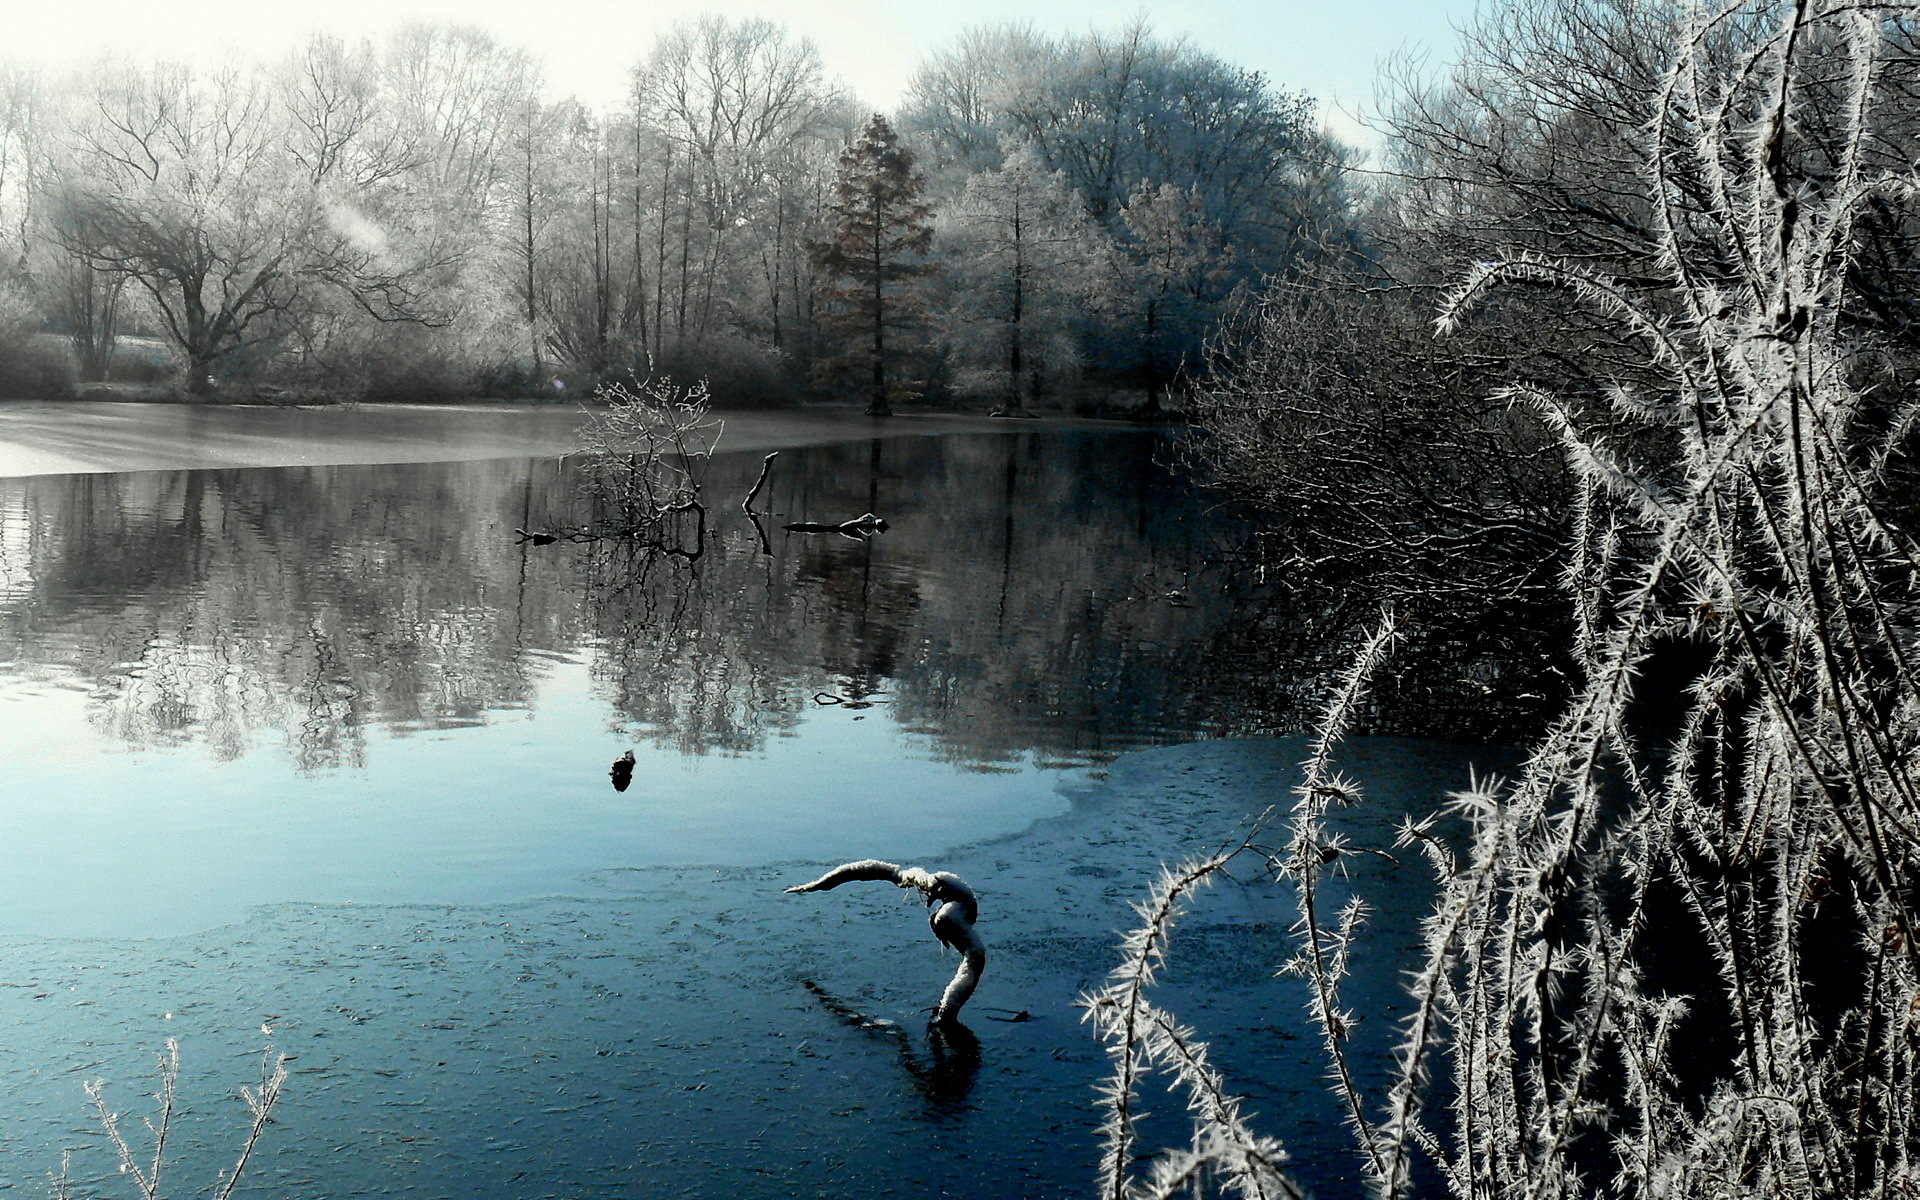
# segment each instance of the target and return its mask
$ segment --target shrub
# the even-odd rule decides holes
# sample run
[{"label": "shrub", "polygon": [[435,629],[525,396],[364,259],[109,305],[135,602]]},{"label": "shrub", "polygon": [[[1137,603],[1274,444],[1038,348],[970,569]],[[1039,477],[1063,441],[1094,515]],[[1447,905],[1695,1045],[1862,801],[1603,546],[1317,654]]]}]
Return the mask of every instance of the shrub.
[{"label": "shrub", "polygon": [[[1328,797],[1356,801],[1358,788],[1329,774],[1329,748],[1387,640],[1377,635],[1335,695],[1296,797],[1286,847],[1268,860],[1300,897],[1297,955],[1366,1176],[1376,1196],[1404,1196],[1423,1156],[1459,1197],[1907,1197],[1920,1189],[1920,539],[1889,517],[1890,467],[1920,418],[1920,397],[1904,396],[1890,412],[1860,389],[1860,345],[1845,316],[1858,213],[1868,204],[1912,204],[1920,188],[1910,165],[1891,173],[1881,130],[1916,62],[1908,24],[1920,9],[1737,3],[1684,27],[1648,138],[1645,178],[1654,201],[1662,277],[1639,285],[1531,252],[1481,262],[1444,303],[1441,328],[1451,331],[1500,289],[1562,290],[1644,350],[1657,386],[1611,393],[1611,424],[1655,428],[1631,460],[1605,426],[1535,385],[1505,393],[1554,432],[1576,479],[1567,575],[1578,686],[1510,784],[1475,782],[1452,801],[1470,836],[1457,854],[1428,819],[1403,829],[1436,870],[1439,897],[1410,976],[1411,1010],[1385,1087],[1363,1095],[1349,1060],[1340,990],[1362,911],[1318,912],[1317,883],[1343,851],[1325,820]],[[1215,1170],[1247,1194],[1276,1188],[1222,1102],[1198,1111],[1196,1150],[1167,1159],[1175,1175]],[[1140,1060],[1184,1068],[1151,1029],[1096,1016],[1117,1064],[1109,1097],[1125,1098]],[[1126,949],[1129,964],[1158,953],[1169,906],[1234,858],[1231,851],[1178,872]],[[1694,664],[1679,696],[1639,694],[1647,662],[1676,648]],[[1812,178],[1787,169],[1816,129],[1843,151]],[[1137,1193],[1126,1154],[1109,1150],[1106,1195],[1171,1194],[1156,1181]],[[1659,203],[1703,180],[1712,204],[1683,221]],[[1716,969],[1694,978],[1670,966],[1690,951]],[[1109,1142],[1130,1137],[1123,1107],[1110,1101]],[[1753,40],[1737,55],[1722,40],[1737,23]],[[1203,1044],[1182,1035],[1179,1054],[1192,1062]]]}]

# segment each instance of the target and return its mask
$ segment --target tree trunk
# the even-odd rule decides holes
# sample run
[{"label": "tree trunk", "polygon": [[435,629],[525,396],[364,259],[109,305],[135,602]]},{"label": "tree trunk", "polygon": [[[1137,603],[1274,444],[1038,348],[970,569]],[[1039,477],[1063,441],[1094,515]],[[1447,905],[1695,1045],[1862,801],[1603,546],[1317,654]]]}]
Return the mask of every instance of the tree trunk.
[{"label": "tree trunk", "polygon": [[669,140],[666,145],[661,182],[657,232],[653,350],[656,354],[662,352],[664,345],[664,320],[666,301],[667,244],[673,157],[673,143]]},{"label": "tree trunk", "polygon": [[190,352],[186,388],[188,396],[200,399],[212,398],[216,391],[214,372],[217,356],[207,347]]},{"label": "tree trunk", "polygon": [[641,127],[636,104],[633,155],[633,271],[632,294],[629,307],[633,314],[628,323],[630,329],[637,329],[641,354],[650,355],[651,347],[646,289],[647,285],[643,246],[642,145]]},{"label": "tree trunk", "polygon": [[676,317],[676,348],[684,347],[686,340],[687,313],[691,283],[691,216],[693,201],[692,188],[693,176],[689,172],[688,185],[683,196],[681,236],[682,242],[679,269],[680,280]]},{"label": "tree trunk", "polygon": [[537,318],[535,260],[532,127],[530,123],[526,133],[523,184],[523,249],[525,270],[524,283],[535,388],[539,388],[542,383],[543,369]]},{"label": "tree trunk", "polygon": [[870,416],[883,417],[892,415],[886,394],[884,364],[884,311],[882,234],[884,223],[878,196],[873,197],[873,323],[872,390],[870,402],[865,414]]},{"label": "tree trunk", "polygon": [[1162,376],[1158,343],[1158,298],[1148,300],[1144,341],[1147,400],[1134,415],[1144,419],[1153,419],[1162,415],[1161,395],[1164,389],[1164,381]]},{"label": "tree trunk", "polygon": [[1026,274],[1024,252],[1022,216],[1016,192],[1012,217],[1013,264],[1009,343],[1009,376],[1005,404],[996,415],[1023,417],[1028,415],[1023,398],[1023,326]]}]

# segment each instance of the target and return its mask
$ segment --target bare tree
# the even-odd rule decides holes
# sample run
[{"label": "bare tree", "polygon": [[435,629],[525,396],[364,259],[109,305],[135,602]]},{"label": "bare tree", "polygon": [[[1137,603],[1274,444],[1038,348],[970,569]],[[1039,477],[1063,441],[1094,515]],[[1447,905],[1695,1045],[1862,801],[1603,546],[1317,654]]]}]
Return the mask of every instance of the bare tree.
[{"label": "bare tree", "polygon": [[318,291],[337,290],[378,320],[416,319],[419,299],[354,205],[346,158],[335,152],[329,172],[316,175],[317,152],[297,171],[285,151],[291,124],[287,107],[259,75],[234,66],[203,73],[183,66],[164,65],[147,70],[129,67],[102,76],[77,124],[54,193],[54,226],[63,248],[92,268],[124,277],[141,287],[165,330],[187,358],[189,392],[209,395],[221,373],[244,368],[238,358],[288,329]]},{"label": "bare tree", "polygon": [[681,245],[678,264],[661,264],[661,276],[673,272],[676,341],[698,343],[729,317],[726,302],[755,262],[749,241],[768,216],[779,219],[783,170],[796,154],[819,156],[840,123],[842,101],[825,79],[814,45],[761,18],[737,22],[711,16],[678,27],[662,39],[636,74],[636,101],[642,121],[670,147],[663,181],[675,187]]},{"label": "bare tree", "polygon": [[1112,250],[1103,230],[1090,219],[1080,198],[1028,148],[1009,154],[998,169],[976,173],[941,217],[940,249],[948,310],[942,323],[949,340],[949,357],[963,372],[961,389],[996,396],[996,415],[1024,416],[1043,370],[1063,374],[1079,360],[1082,325]]}]

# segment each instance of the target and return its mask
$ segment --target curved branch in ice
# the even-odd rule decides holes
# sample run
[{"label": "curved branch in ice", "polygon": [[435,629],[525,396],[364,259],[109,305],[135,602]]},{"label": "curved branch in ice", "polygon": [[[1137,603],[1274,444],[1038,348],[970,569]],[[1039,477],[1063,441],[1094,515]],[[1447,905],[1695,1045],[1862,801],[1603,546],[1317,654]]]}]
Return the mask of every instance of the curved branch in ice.
[{"label": "curved branch in ice", "polygon": [[930,872],[917,867],[904,868],[878,860],[862,860],[838,866],[812,882],[786,889],[789,894],[830,890],[847,882],[880,881],[920,891],[930,909],[929,924],[938,941],[962,954],[962,962],[945,990],[934,1016],[937,1022],[952,1022],[975,990],[984,971],[987,957],[984,944],[973,927],[978,917],[977,896],[963,880],[949,872]]}]

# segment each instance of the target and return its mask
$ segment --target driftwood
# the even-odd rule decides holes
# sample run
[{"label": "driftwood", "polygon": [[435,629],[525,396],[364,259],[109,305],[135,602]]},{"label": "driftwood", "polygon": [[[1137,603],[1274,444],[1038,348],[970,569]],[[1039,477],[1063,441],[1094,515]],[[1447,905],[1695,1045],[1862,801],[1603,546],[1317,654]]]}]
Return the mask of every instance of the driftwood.
[{"label": "driftwood", "polygon": [[786,531],[805,533],[835,533],[860,540],[889,529],[888,521],[871,513],[866,513],[861,516],[848,521],[838,523],[794,522],[782,526]]},{"label": "driftwood", "polygon": [[[657,552],[692,561],[698,560],[705,550],[707,517],[705,506],[696,499],[666,507],[623,524],[606,521],[593,525],[560,528],[556,531],[533,531],[515,527],[516,544],[550,545],[560,541],[591,544],[606,541],[627,541]],[[691,547],[677,541],[668,541],[661,534],[668,518],[685,513],[693,513],[698,524],[691,537]]]},{"label": "driftwood", "polygon": [[830,890],[845,882],[884,881],[899,887],[919,889],[930,909],[929,924],[938,941],[962,954],[962,962],[944,992],[933,1018],[940,1023],[957,1021],[959,1011],[976,989],[988,959],[984,945],[974,928],[978,915],[978,902],[972,888],[949,872],[929,872],[917,867],[904,868],[878,860],[862,860],[841,865],[812,882],[785,889],[788,894]]},{"label": "driftwood", "polygon": [[753,515],[753,504],[767,481],[772,466],[780,452],[776,450],[766,455],[758,478],[753,486],[742,502],[742,511],[750,516]]}]

